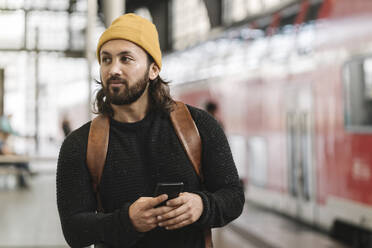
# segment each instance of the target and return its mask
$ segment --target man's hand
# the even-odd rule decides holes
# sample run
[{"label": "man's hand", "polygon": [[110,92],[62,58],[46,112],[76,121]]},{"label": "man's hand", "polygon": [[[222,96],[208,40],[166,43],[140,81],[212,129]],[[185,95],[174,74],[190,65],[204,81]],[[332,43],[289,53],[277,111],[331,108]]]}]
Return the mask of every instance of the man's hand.
[{"label": "man's hand", "polygon": [[167,200],[168,196],[164,194],[157,197],[142,197],[135,201],[129,208],[129,217],[135,229],[140,232],[146,232],[151,230],[157,226],[159,221],[157,220],[157,216],[162,215],[174,209],[173,208],[166,206],[155,208],[158,205],[164,201]]},{"label": "man's hand", "polygon": [[185,192],[180,194],[180,196],[167,202],[166,206],[173,208],[174,209],[170,211],[158,216],[157,218],[159,222],[159,226],[165,227],[168,230],[181,228],[185,226],[189,225],[197,221],[200,217],[203,211],[203,203],[201,198],[198,194],[190,193]]}]

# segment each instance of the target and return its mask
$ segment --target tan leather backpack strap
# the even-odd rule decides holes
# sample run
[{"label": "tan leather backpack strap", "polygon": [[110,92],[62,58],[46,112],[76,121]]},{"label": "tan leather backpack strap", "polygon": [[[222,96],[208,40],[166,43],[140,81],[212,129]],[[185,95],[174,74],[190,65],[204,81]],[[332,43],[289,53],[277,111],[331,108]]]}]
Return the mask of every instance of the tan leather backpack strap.
[{"label": "tan leather backpack strap", "polygon": [[88,140],[86,160],[87,166],[91,175],[93,188],[96,193],[98,206],[98,210],[102,211],[102,206],[99,193],[99,186],[103,170],[105,164],[108,147],[110,125],[108,117],[100,115],[92,120],[89,133]]},{"label": "tan leather backpack strap", "polygon": [[204,230],[205,244],[205,248],[213,248],[212,234],[211,229],[212,228],[207,228]]},{"label": "tan leather backpack strap", "polygon": [[[182,144],[184,149],[192,164],[198,176],[200,177],[201,181],[204,181],[201,168],[201,163],[202,145],[200,135],[196,125],[186,105],[182,102],[176,101],[174,110],[170,114],[171,120],[174,128],[178,137]],[[212,239],[211,230],[212,229],[208,228],[204,230],[205,244],[205,248],[212,248],[213,246]]]},{"label": "tan leather backpack strap", "polygon": [[174,128],[178,137],[182,144],[184,149],[190,160],[197,174],[201,178],[202,182],[204,180],[201,169],[201,161],[202,147],[200,135],[195,123],[186,105],[182,102],[176,101],[174,110],[170,113],[170,117]]}]

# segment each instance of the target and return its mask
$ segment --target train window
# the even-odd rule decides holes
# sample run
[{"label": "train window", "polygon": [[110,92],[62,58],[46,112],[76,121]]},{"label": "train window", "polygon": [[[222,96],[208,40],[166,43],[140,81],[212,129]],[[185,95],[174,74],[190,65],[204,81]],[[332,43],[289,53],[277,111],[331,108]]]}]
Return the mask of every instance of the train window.
[{"label": "train window", "polygon": [[248,141],[249,155],[248,159],[249,167],[249,182],[257,186],[265,187],[267,180],[267,151],[266,142],[263,137],[251,137]]},{"label": "train window", "polygon": [[364,61],[363,66],[364,75],[365,93],[365,97],[368,101],[372,100],[372,59],[368,59]]},{"label": "train window", "polygon": [[345,99],[344,114],[344,120],[346,129],[358,132],[365,131],[372,132],[372,56],[367,58],[361,58],[355,59],[347,63],[344,67],[343,75],[344,77],[344,95]]},{"label": "train window", "polygon": [[246,179],[247,175],[246,169],[247,163],[247,150],[248,150],[247,146],[247,142],[245,138],[245,137],[238,135],[229,135],[228,139],[233,157],[236,167],[238,171],[238,174],[241,179]]}]

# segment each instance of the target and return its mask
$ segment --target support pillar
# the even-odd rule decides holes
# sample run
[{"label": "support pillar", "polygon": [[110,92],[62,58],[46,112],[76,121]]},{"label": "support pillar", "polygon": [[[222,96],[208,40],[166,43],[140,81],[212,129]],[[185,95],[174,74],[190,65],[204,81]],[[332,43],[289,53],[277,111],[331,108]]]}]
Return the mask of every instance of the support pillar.
[{"label": "support pillar", "polygon": [[161,48],[164,51],[168,50],[168,51],[172,49],[172,1],[156,1],[156,3],[154,3],[148,6],[153,19],[153,23],[156,25],[158,32],[159,36],[159,40]]},{"label": "support pillar", "polygon": [[210,24],[212,28],[220,26],[223,24],[223,17],[222,19],[223,13],[222,0],[204,0],[205,5],[208,13],[209,21],[210,19]]},{"label": "support pillar", "polygon": [[94,39],[94,32],[96,24],[97,6],[97,1],[95,0],[88,0],[88,8],[87,21],[86,44],[86,48],[85,52],[87,60],[88,73],[87,77],[88,83],[88,89],[87,112],[88,114],[87,119],[90,120],[91,118],[92,96],[91,97],[92,91],[92,65],[95,59],[95,52],[96,42]]},{"label": "support pillar", "polygon": [[114,19],[125,13],[125,0],[105,0],[101,2],[103,2],[103,6],[104,22],[106,27],[108,27]]}]

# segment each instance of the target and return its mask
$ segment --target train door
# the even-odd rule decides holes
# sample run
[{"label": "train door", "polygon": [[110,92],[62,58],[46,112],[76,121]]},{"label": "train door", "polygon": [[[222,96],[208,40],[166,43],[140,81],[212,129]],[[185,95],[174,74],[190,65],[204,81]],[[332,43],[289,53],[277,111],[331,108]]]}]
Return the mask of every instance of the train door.
[{"label": "train door", "polygon": [[292,204],[292,214],[301,219],[312,222],[314,220],[315,202],[315,169],[313,155],[313,102],[311,86],[309,83],[306,87],[291,88],[287,93],[287,122],[286,120],[287,128],[288,176],[288,190]]}]

